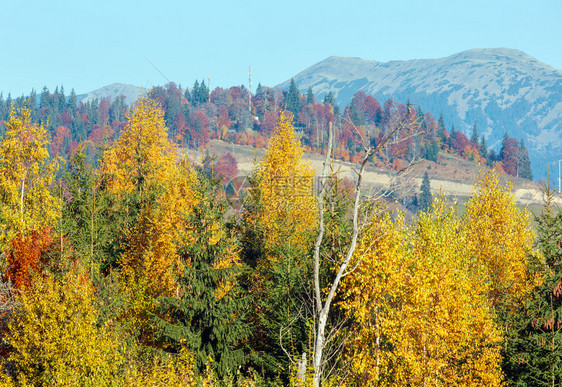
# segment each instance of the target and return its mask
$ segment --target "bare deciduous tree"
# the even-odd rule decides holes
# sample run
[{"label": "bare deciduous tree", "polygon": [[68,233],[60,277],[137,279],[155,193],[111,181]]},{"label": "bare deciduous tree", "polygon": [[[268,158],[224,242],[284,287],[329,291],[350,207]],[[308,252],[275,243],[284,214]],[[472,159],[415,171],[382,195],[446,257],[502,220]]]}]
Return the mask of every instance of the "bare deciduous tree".
[{"label": "bare deciduous tree", "polygon": [[[319,227],[314,249],[314,294],[316,313],[315,324],[314,351],[313,356],[314,386],[319,386],[322,380],[326,377],[325,370],[328,362],[335,354],[325,354],[326,345],[329,341],[326,330],[332,304],[336,292],[342,279],[354,269],[358,263],[350,267],[359,236],[372,217],[372,211],[367,210],[372,204],[388,195],[388,189],[379,189],[366,195],[362,188],[363,176],[368,163],[372,157],[384,151],[390,146],[400,143],[420,134],[420,123],[411,124],[411,115],[414,111],[408,106],[405,113],[388,129],[384,135],[375,145],[371,145],[367,139],[362,137],[364,155],[358,170],[355,170],[356,176],[353,199],[352,216],[353,229],[350,242],[340,261],[334,262],[336,274],[329,284],[321,284],[320,273],[321,257],[320,251],[325,231],[324,218],[324,206],[328,177],[328,167],[331,163],[334,139],[332,126],[330,124],[328,146],[322,172],[320,186],[321,190],[318,199]],[[414,160],[408,166],[400,171],[397,175],[401,175],[411,170]],[[329,288],[327,295],[323,295],[322,291],[323,285]],[[341,352],[341,345],[335,347],[334,352]],[[332,169],[331,176],[335,173]],[[361,131],[357,130],[360,136]]]}]

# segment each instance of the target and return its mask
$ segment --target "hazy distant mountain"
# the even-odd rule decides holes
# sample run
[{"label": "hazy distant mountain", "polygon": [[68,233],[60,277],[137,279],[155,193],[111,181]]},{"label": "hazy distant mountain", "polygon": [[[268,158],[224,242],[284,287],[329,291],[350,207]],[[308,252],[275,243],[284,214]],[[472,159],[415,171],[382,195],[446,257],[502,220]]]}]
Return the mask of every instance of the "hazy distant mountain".
[{"label": "hazy distant mountain", "polygon": [[140,97],[146,94],[150,90],[131,85],[118,83],[115,83],[90,92],[89,93],[77,95],[77,102],[83,101],[84,102],[90,101],[96,99],[109,98],[113,99],[116,97],[121,95],[125,96],[125,102],[129,105],[133,103]]},{"label": "hazy distant mountain", "polygon": [[[349,102],[356,91],[361,90],[376,97],[382,104],[388,97],[400,102],[410,101],[419,104],[424,111],[433,113],[437,118],[442,111],[449,129],[452,124],[469,136],[475,121],[480,135],[485,134],[488,145],[498,150],[502,138],[505,132],[519,140],[523,138],[529,149],[535,178],[546,176],[546,162],[553,163],[562,157],[562,71],[545,64],[518,50],[499,48],[469,50],[445,58],[382,62],[365,60],[358,58],[330,57],[296,75],[294,79],[302,93],[311,87],[318,99],[322,99],[331,90],[342,108]],[[288,88],[290,80],[278,86]],[[557,167],[551,167],[552,174],[557,174]]]}]

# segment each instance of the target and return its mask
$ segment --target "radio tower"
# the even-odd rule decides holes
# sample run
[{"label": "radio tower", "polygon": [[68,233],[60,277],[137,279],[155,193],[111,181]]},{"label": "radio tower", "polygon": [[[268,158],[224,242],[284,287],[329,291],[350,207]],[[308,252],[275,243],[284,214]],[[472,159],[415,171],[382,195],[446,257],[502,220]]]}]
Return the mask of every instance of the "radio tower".
[{"label": "radio tower", "polygon": [[249,110],[250,120],[252,119],[251,115],[252,111],[251,92],[252,88],[252,83],[251,78],[252,74],[251,70],[251,66],[249,66],[249,93],[248,108]]}]

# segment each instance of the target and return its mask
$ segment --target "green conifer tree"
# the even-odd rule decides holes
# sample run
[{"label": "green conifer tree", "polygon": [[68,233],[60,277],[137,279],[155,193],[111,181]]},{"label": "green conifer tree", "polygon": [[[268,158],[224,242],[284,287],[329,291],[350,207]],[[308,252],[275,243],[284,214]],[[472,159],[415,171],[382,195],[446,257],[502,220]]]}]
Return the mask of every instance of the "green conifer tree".
[{"label": "green conifer tree", "polygon": [[531,165],[527,148],[525,147],[523,139],[521,139],[519,149],[518,172],[518,176],[526,179],[533,180],[533,176],[531,168]]},{"label": "green conifer tree", "polygon": [[286,109],[293,114],[293,123],[296,123],[301,109],[300,93],[293,78],[291,80],[289,90],[285,99]]},{"label": "green conifer tree", "polygon": [[441,140],[441,144],[446,144],[445,131],[445,124],[442,112],[438,120],[438,124],[437,135]]},{"label": "green conifer tree", "polygon": [[87,268],[93,281],[100,272],[107,272],[112,261],[116,257],[111,257],[112,249],[107,250],[112,240],[118,240],[117,235],[120,231],[115,227],[116,222],[108,220],[107,213],[109,209],[107,198],[104,193],[99,191],[93,169],[88,163],[84,148],[80,148],[69,160],[64,180],[67,191],[67,197],[64,203],[62,216],[63,222],[63,229],[76,254],[84,263],[83,267]]},{"label": "green conifer tree", "polygon": [[488,158],[488,150],[484,135],[483,137],[482,135],[480,144],[480,148],[479,150],[482,157],[486,159]]},{"label": "green conifer tree", "polygon": [[546,200],[542,215],[536,218],[538,234],[536,245],[544,256],[545,262],[538,270],[542,273],[543,281],[534,291],[530,299],[517,310],[512,313],[505,344],[503,369],[509,385],[520,386],[562,386],[562,247],[561,243],[562,235],[562,213],[554,203],[554,191],[547,185],[544,190]]},{"label": "green conifer tree", "polygon": [[181,288],[179,297],[163,297],[159,299],[160,315],[155,319],[159,327],[160,336],[168,350],[179,351],[184,344],[195,356],[197,365],[200,371],[204,370],[210,355],[220,376],[236,373],[238,367],[247,361],[245,341],[250,332],[247,322],[247,295],[238,282],[243,270],[238,260],[238,248],[234,239],[224,220],[228,208],[225,201],[218,198],[216,194],[220,184],[219,180],[210,180],[201,172],[197,178],[198,207],[186,220],[185,226],[194,240],[182,241],[180,252],[185,267],[178,281]]},{"label": "green conifer tree", "polygon": [[306,104],[309,105],[314,104],[315,102],[315,97],[314,95],[311,87],[310,86],[307,92],[307,99]]},{"label": "green conifer tree", "polygon": [[479,146],[479,139],[478,134],[476,120],[473,127],[473,129],[471,139],[472,142],[477,146]]},{"label": "green conifer tree", "polygon": [[51,100],[49,91],[46,86],[45,86],[42,91],[40,99],[40,109],[47,108],[47,109],[51,108]]},{"label": "green conifer tree", "polygon": [[424,174],[424,175],[420,189],[420,195],[418,203],[421,211],[427,211],[431,206],[433,199],[430,188],[430,182],[427,171]]},{"label": "green conifer tree", "polygon": [[327,103],[329,103],[333,107],[335,116],[339,116],[340,114],[340,109],[336,102],[332,92],[331,91],[327,94],[325,95],[324,100],[324,104]]},{"label": "green conifer tree", "polygon": [[73,87],[71,90],[71,93],[68,102],[68,107],[73,113],[77,106],[77,97]]},{"label": "green conifer tree", "polygon": [[202,80],[200,87],[199,103],[204,103],[208,102],[209,98],[209,93],[210,93],[209,89],[205,84],[204,80]]}]

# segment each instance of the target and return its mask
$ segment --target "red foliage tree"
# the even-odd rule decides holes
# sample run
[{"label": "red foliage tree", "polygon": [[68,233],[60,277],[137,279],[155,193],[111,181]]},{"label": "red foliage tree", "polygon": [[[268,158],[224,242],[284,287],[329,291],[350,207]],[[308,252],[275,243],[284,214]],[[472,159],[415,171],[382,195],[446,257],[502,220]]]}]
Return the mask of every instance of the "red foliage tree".
[{"label": "red foliage tree", "polygon": [[52,138],[51,144],[51,152],[54,157],[59,156],[61,148],[63,144],[65,139],[69,132],[68,128],[64,126],[59,126],[55,131]]},{"label": "red foliage tree", "polygon": [[219,113],[217,125],[219,129],[225,128],[228,129],[230,125],[230,119],[229,115],[228,110],[225,106],[220,106],[219,111]]},{"label": "red foliage tree", "polygon": [[381,121],[382,109],[380,103],[374,97],[370,95],[366,95],[365,91],[359,90],[361,91],[356,92],[352,100],[352,103],[356,109],[360,111],[364,114],[367,124],[376,124]]},{"label": "red foliage tree", "polygon": [[468,146],[469,148],[471,144],[471,142],[463,133],[459,131],[455,131],[455,134],[451,141],[451,144],[454,150],[460,155],[462,155],[463,150]]},{"label": "red foliage tree", "polygon": [[279,116],[277,111],[269,111],[267,112],[266,112],[260,126],[260,130],[268,137],[274,132],[276,123],[278,119],[278,115]]},{"label": "red foliage tree", "polygon": [[194,112],[189,116],[188,125],[190,137],[190,145],[193,147],[198,147],[206,145],[209,141],[210,138],[208,124],[209,124],[207,116],[203,112],[199,110]]},{"label": "red foliage tree", "polygon": [[214,169],[216,175],[220,177],[222,185],[235,177],[238,173],[237,162],[230,152],[227,152],[221,156],[217,162]]},{"label": "red foliage tree", "polygon": [[54,248],[54,243],[52,235],[52,229],[46,228],[39,231],[33,231],[24,236],[20,234],[11,241],[9,249],[6,254],[7,258],[8,267],[6,271],[6,277],[11,281],[15,288],[22,289],[29,287],[33,275],[39,273],[43,265],[47,262],[49,254]]},{"label": "red foliage tree", "polygon": [[60,116],[63,124],[63,126],[69,127],[71,124],[73,119],[72,115],[67,112],[63,112]]},{"label": "red foliage tree", "polygon": [[110,104],[108,99],[104,98],[99,102],[98,108],[98,112],[99,122],[103,125],[107,124],[109,121],[109,110]]},{"label": "red foliage tree", "polygon": [[423,119],[424,137],[429,141],[435,141],[437,134],[438,126],[437,122],[434,117],[431,113],[425,113]]},{"label": "red foliage tree", "polygon": [[519,146],[517,140],[508,136],[509,135],[505,134],[500,152],[500,156],[503,168],[506,173],[512,176],[517,176],[517,168],[519,153]]}]

